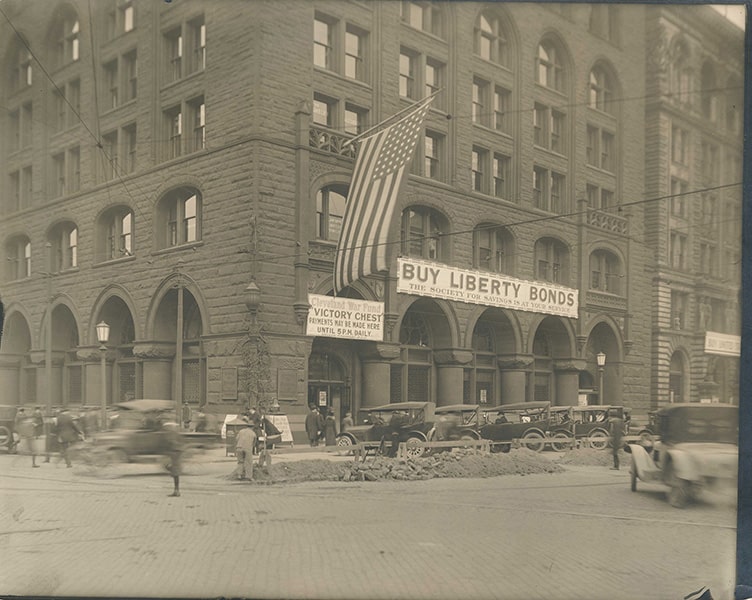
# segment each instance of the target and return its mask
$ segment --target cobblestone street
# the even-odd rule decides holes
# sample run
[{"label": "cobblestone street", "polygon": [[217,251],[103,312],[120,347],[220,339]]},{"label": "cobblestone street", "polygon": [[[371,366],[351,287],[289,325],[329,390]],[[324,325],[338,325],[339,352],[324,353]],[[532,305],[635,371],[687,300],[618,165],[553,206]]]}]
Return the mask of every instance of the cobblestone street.
[{"label": "cobblestone street", "polygon": [[2,504],[3,566],[0,583],[2,594],[74,596],[140,596],[288,598],[364,598],[627,599],[677,600],[706,584],[716,600],[732,599],[736,511],[730,504],[699,503],[681,511],[667,505],[661,486],[640,485],[637,493],[629,492],[628,469],[616,472],[600,467],[570,467],[562,474],[400,482],[387,481],[352,483],[331,482],[262,485],[226,480],[234,465],[232,458],[192,464],[182,482],[182,498],[168,498],[172,480],[155,465],[130,465],[105,477],[94,477],[83,467],[66,468],[54,462],[32,470],[27,457],[1,456],[0,483],[4,491]]}]

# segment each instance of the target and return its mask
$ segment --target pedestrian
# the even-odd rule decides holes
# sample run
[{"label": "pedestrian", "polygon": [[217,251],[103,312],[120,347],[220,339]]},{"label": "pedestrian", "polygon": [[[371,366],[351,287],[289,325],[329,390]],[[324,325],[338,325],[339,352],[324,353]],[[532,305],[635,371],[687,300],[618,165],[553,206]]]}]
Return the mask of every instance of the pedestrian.
[{"label": "pedestrian", "polygon": [[325,446],[334,446],[336,443],[336,421],[333,409],[330,408],[327,412],[324,425]]},{"label": "pedestrian", "polygon": [[36,464],[36,455],[35,430],[33,417],[26,414],[24,407],[18,409],[14,424],[14,430],[19,434],[22,451],[28,451],[32,458],[32,467],[37,468],[40,466]]},{"label": "pedestrian", "polygon": [[246,417],[240,417],[244,425],[238,432],[236,437],[235,450],[237,465],[235,472],[235,477],[239,480],[247,479],[251,481],[253,477],[253,453],[257,438],[257,428],[260,426],[258,421],[254,423]]},{"label": "pedestrian", "polygon": [[169,462],[166,464],[166,468],[171,475],[173,479],[174,488],[172,493],[167,496],[173,497],[180,497],[180,476],[182,472],[183,444],[180,432],[176,423],[172,422],[164,422],[160,425],[164,433],[163,442],[163,453],[167,457]]},{"label": "pedestrian", "polygon": [[342,421],[341,430],[344,432],[355,425],[350,411],[347,411]]},{"label": "pedestrian", "polygon": [[187,402],[184,402],[182,406],[182,421],[184,429],[189,429],[192,418],[192,410],[190,406]]},{"label": "pedestrian", "polygon": [[622,444],[624,422],[623,420],[616,411],[612,411],[610,415],[611,445],[613,464],[610,470],[619,470],[620,466],[619,461],[619,454]]},{"label": "pedestrian", "polygon": [[64,407],[59,413],[57,417],[57,437],[60,445],[62,458],[65,460],[67,469],[72,466],[69,454],[69,449],[71,445],[80,440],[84,439],[84,434],[76,418],[72,415],[67,407]]},{"label": "pedestrian", "polygon": [[305,420],[305,428],[311,447],[318,446],[318,441],[324,426],[324,420],[318,409],[315,405],[310,405],[310,411]]}]

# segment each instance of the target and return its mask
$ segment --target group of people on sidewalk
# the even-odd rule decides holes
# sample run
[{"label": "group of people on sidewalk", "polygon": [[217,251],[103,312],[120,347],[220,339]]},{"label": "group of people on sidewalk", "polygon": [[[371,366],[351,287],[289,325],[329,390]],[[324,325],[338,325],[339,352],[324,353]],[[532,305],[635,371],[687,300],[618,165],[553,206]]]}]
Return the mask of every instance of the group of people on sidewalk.
[{"label": "group of people on sidewalk", "polygon": [[[317,446],[322,439],[327,447],[336,445],[337,427],[336,420],[333,408],[329,407],[323,407],[320,409],[313,404],[309,404],[309,412],[305,420],[305,427],[311,448]],[[348,412],[343,420],[343,431],[348,425],[352,426],[353,423],[351,413]]]},{"label": "group of people on sidewalk", "polygon": [[[23,406],[19,408],[15,417],[14,430],[19,438],[18,442],[22,452],[27,453],[32,457],[32,468],[38,468],[37,456],[45,454],[45,462],[50,462],[50,450],[47,446],[48,442],[45,438],[45,421],[40,407],[36,406],[32,414],[28,414]],[[49,422],[51,436],[59,443],[61,457],[65,462],[68,468],[72,467],[69,452],[70,446],[80,440],[85,439],[85,434],[77,418],[64,406]]]}]

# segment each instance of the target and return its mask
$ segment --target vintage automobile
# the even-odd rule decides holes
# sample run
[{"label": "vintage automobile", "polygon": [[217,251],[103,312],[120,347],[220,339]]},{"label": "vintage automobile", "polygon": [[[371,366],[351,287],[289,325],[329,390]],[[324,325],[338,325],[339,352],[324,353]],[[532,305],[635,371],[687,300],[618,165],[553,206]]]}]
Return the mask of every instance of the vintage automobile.
[{"label": "vintage automobile", "polygon": [[434,417],[435,404],[431,402],[412,402],[393,403],[366,409],[360,411],[358,424],[352,426],[337,436],[337,446],[346,447],[363,442],[379,442],[381,450],[389,450],[391,454],[395,454],[397,449],[391,446],[394,439],[398,443],[405,442],[407,446],[407,456],[412,457],[421,457],[425,452],[425,448],[413,444],[418,441],[423,442],[428,441],[430,434],[434,427]]},{"label": "vintage automobile", "polygon": [[511,449],[513,440],[518,439],[522,441],[523,446],[536,452],[541,452],[546,444],[545,440],[550,424],[550,402],[542,402],[538,401],[509,404],[486,409],[482,412],[484,422],[479,429],[480,436],[491,441],[491,451],[496,452],[501,451],[506,452]]},{"label": "vintage automobile", "polygon": [[480,428],[483,421],[480,404],[454,404],[438,407],[434,410],[436,416],[434,429],[429,441],[476,440],[481,439]]},{"label": "vintage automobile", "polygon": [[604,449],[609,445],[610,435],[610,429],[609,416],[616,415],[624,420],[624,435],[628,432],[628,411],[623,406],[603,405],[591,405],[587,406],[559,406],[551,408],[551,420],[550,435],[555,438],[562,438],[562,443],[553,442],[552,447],[558,451],[571,447],[571,441],[565,444],[564,439],[586,440],[589,447],[596,449]]},{"label": "vintage automobile", "polygon": [[[109,430],[96,433],[88,449],[92,462],[103,464],[118,462],[139,462],[151,460],[164,454],[166,431],[162,426],[166,422],[174,422],[176,410],[174,401],[157,399],[138,399],[119,403],[114,406],[115,410],[109,418]],[[219,434],[212,432],[181,432],[185,450],[190,451],[214,447],[220,443]]]},{"label": "vintage automobile", "polygon": [[12,452],[16,446],[14,439],[15,419],[18,407],[10,405],[2,405],[0,408],[0,447],[4,448],[10,452]]},{"label": "vintage automobile", "polygon": [[672,506],[681,508],[685,506],[703,490],[727,491],[736,489],[738,468],[738,407],[731,405],[690,403],[670,405],[657,411],[656,419],[659,439],[653,441],[645,440],[641,443],[628,444],[625,449],[632,457],[630,472],[631,491],[637,491],[637,479],[646,482],[661,482],[669,486],[668,499]]}]

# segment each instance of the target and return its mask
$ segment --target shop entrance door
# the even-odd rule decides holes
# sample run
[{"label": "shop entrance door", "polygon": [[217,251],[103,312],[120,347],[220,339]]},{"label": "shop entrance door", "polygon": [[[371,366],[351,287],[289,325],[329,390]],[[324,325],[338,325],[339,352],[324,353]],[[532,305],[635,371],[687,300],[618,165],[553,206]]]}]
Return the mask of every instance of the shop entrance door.
[{"label": "shop entrance door", "polygon": [[308,404],[316,406],[324,416],[331,408],[338,423],[340,422],[345,410],[342,404],[343,383],[309,382],[308,389]]}]

